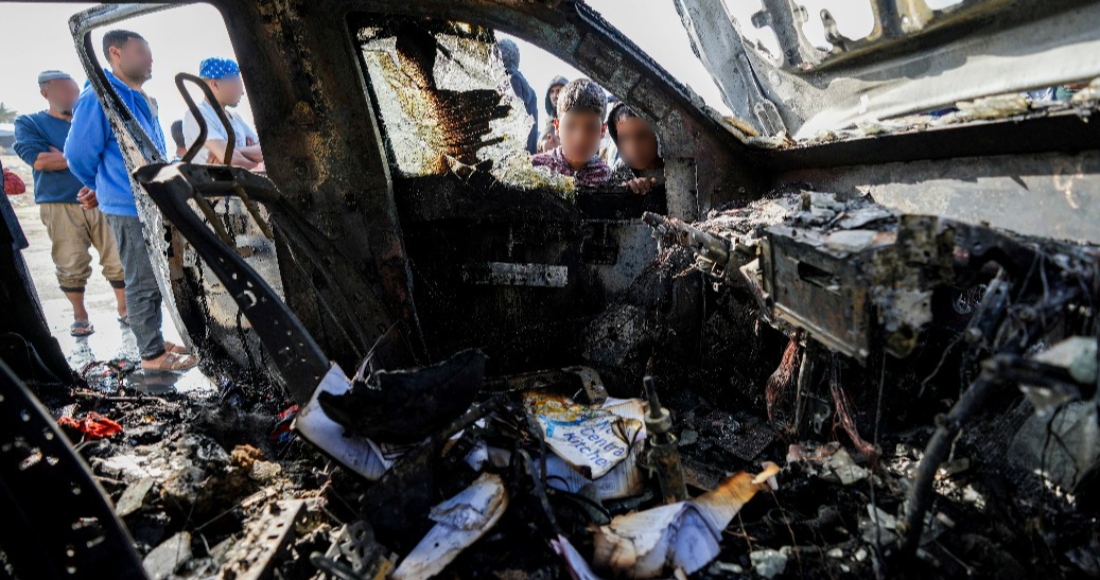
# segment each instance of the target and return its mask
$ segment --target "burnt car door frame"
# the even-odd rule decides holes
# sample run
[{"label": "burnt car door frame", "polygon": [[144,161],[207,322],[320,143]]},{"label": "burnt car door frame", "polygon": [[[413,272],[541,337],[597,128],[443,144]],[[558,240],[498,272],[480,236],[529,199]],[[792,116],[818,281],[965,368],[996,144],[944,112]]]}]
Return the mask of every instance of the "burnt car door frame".
[{"label": "burnt car door frame", "polygon": [[[375,292],[414,328],[419,327],[411,291],[412,279],[395,204],[388,157],[349,22],[349,15],[366,9],[376,13],[457,20],[501,30],[529,40],[575,66],[633,105],[658,128],[665,152],[669,213],[693,220],[720,202],[756,195],[750,151],[696,97],[584,4],[567,4],[572,10],[537,3],[506,11],[493,1],[407,3],[388,1],[364,3],[351,0],[324,0],[313,3],[278,3],[262,6],[221,1],[212,3],[221,12],[237,54],[251,98],[269,173],[289,202],[330,239],[341,241],[340,249],[357,270],[375,273],[373,288],[363,288],[352,272],[334,272],[334,278],[348,281],[346,292]],[[88,30],[174,5],[104,5],[72,18],[71,25],[81,59],[133,168],[163,160],[111,89],[97,63]],[[344,340],[348,334],[325,329],[331,322],[316,304],[310,277],[282,267],[285,299],[334,360],[350,364],[361,359],[377,336],[369,336],[358,345]],[[182,251],[182,242],[144,196],[139,196],[149,246],[170,259]],[[173,315],[199,341],[204,329],[201,311],[186,302],[173,301]],[[280,264],[291,258],[286,245],[277,238]],[[172,280],[161,280],[165,296],[172,300]],[[382,321],[371,329],[380,336],[390,321]],[[183,278],[176,265],[169,274],[174,281]]]},{"label": "burnt car door frame", "polygon": [[[1035,194],[1056,198],[1068,194],[1059,179],[1080,177],[1079,184],[1094,183],[1100,171],[1100,133],[1071,112],[1033,120],[1034,125],[993,122],[776,150],[746,145],[732,128],[587,5],[568,1],[513,5],[491,0],[429,0],[412,4],[398,0],[324,0],[308,3],[257,4],[214,1],[223,16],[248,85],[271,176],[290,203],[331,239],[342,241],[342,250],[356,268],[377,273],[374,289],[348,283],[350,291],[375,291],[417,329],[411,274],[398,216],[386,148],[349,25],[349,15],[361,11],[411,17],[448,19],[488,27],[525,39],[574,66],[634,106],[657,127],[665,151],[669,214],[690,221],[725,202],[755,198],[772,188],[791,183],[808,183],[855,196],[869,191],[886,203],[915,211],[942,203],[951,217],[980,221],[989,211],[1011,220],[1005,225],[1029,234],[1077,237],[1091,228],[1071,211],[1072,203],[1006,217],[1003,208],[987,208],[972,198],[991,178],[1002,191],[1020,181],[1021,169],[1038,179],[1023,178]],[[284,270],[284,288],[288,303],[328,354],[345,363],[360,359],[370,345],[350,345],[325,331],[327,321],[314,303],[308,279]],[[1026,139],[1028,129],[1044,128],[1047,135],[1070,130],[1076,137],[1059,145]],[[998,131],[996,142],[980,138],[983,131]],[[946,163],[934,162],[947,156],[967,157]],[[280,263],[287,254],[280,244]]]}]

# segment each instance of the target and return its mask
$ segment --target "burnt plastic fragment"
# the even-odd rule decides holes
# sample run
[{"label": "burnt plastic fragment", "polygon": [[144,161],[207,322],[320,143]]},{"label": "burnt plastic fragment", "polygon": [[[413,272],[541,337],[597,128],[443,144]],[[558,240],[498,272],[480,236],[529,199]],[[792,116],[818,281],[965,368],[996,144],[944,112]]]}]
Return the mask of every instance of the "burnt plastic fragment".
[{"label": "burnt plastic fragment", "polygon": [[483,385],[486,355],[479,350],[467,349],[436,365],[408,370],[374,372],[365,382],[356,382],[345,395],[322,393],[318,399],[326,414],[353,434],[361,435],[382,443],[410,444],[420,441],[456,418],[468,409]]}]

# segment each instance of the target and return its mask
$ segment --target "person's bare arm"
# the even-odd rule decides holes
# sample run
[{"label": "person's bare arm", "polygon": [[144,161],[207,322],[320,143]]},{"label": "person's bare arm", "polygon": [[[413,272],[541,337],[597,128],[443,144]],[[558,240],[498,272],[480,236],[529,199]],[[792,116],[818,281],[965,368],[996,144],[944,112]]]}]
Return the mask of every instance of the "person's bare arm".
[{"label": "person's bare arm", "polygon": [[68,164],[62,152],[51,146],[49,150],[38,154],[33,165],[33,169],[37,171],[59,171],[68,169]]},{"label": "person's bare arm", "polygon": [[235,148],[235,152],[239,151],[243,156],[256,163],[263,163],[263,155],[259,144],[255,144],[239,148]]},{"label": "person's bare arm", "polygon": [[[209,151],[212,157],[219,159],[223,159],[226,151],[227,142],[222,140],[207,140],[205,146]],[[251,169],[257,165],[257,162],[250,159],[240,152],[240,148],[234,148],[231,165]]]}]

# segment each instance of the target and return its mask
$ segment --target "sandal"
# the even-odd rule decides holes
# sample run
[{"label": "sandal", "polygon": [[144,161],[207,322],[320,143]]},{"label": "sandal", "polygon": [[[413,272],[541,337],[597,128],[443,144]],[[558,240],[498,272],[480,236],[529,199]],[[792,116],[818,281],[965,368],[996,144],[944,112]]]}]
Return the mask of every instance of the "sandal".
[{"label": "sandal", "polygon": [[95,330],[88,320],[78,320],[70,325],[70,334],[75,337],[82,337],[92,335],[95,331]]},{"label": "sandal", "polygon": [[185,371],[195,367],[199,364],[199,358],[193,355],[170,352],[166,352],[166,356],[164,356],[156,366],[150,366],[151,360],[142,360],[142,368],[147,371]]},{"label": "sandal", "polygon": [[186,347],[182,345],[178,345],[169,341],[164,341],[164,347],[167,352],[179,354],[184,355],[189,355],[191,354],[190,350]]}]

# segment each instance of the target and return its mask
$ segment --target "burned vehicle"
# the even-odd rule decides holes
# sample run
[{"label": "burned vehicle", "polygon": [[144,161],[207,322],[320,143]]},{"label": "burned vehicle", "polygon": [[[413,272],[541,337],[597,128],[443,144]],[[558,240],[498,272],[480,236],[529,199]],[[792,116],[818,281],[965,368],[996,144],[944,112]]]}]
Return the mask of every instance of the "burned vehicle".
[{"label": "burned vehicle", "polygon": [[[147,241],[167,303],[187,341],[219,364],[205,369],[223,388],[207,399],[99,391],[69,369],[36,310],[33,288],[10,243],[3,243],[3,293],[21,314],[4,322],[0,495],[17,524],[0,523],[1,569],[11,576],[307,578],[556,577],[1035,576],[1100,576],[1100,527],[1096,502],[1098,335],[1100,148],[1099,2],[967,0],[934,10],[923,1],[872,1],[874,28],[865,38],[846,39],[825,10],[826,50],[806,39],[808,12],[794,2],[766,0],[748,22],[737,22],[729,1],[670,0],[734,115],[717,114],[584,2],[569,0],[322,0],[311,2],[219,2],[246,80],[265,152],[267,175],[219,165],[164,160],[107,82],[91,46],[90,31],[172,5],[103,4],[70,20],[76,46],[129,165]],[[498,31],[529,41],[587,74],[653,124],[665,156],[664,183],[643,197],[616,187],[585,188],[532,168],[523,144],[530,125],[492,50]],[[131,434],[74,449],[47,410],[75,401],[82,411],[115,412]],[[1068,102],[1031,101],[1021,91],[1073,82],[1083,85]],[[181,73],[175,80],[191,106],[185,87],[199,79]],[[778,53],[749,36],[774,38]]]}]

